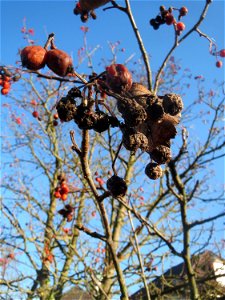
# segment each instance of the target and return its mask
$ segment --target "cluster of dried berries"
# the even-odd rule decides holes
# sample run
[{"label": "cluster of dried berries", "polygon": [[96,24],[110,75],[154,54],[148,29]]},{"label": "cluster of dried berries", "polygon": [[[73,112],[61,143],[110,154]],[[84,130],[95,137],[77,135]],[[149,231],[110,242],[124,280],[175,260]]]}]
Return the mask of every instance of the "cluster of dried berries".
[{"label": "cluster of dried berries", "polygon": [[51,48],[49,51],[47,50],[48,44],[47,42],[45,47],[36,45],[28,46],[22,49],[20,53],[21,58],[22,66],[30,70],[36,71],[41,69],[45,67],[45,65],[56,74],[62,77],[66,76],[69,73],[73,72],[73,67],[72,58],[65,52],[56,48],[53,42],[54,33],[49,35],[49,41],[51,38]]},{"label": "cluster of dried berries", "polygon": [[92,107],[81,102],[78,106],[76,103],[76,98],[83,98],[79,89],[75,87],[70,90],[66,96],[61,98],[61,99],[56,106],[57,112],[59,117],[61,121],[68,122],[74,120],[80,129],[87,130],[92,129],[100,133],[106,130],[110,127],[117,127],[120,125],[116,117],[110,116],[106,113],[98,109],[94,111]]},{"label": "cluster of dried berries", "polygon": [[150,21],[150,25],[156,30],[159,29],[160,25],[165,24],[170,25],[174,24],[176,29],[177,35],[181,35],[180,34],[185,28],[185,26],[183,22],[176,22],[176,20],[173,14],[173,11],[177,11],[179,12],[178,19],[179,20],[188,13],[188,9],[186,7],[182,7],[179,9],[171,7],[167,10],[164,6],[160,6],[160,12],[156,17],[151,19]]},{"label": "cluster of dried berries", "polygon": [[68,204],[66,205],[65,205],[64,209],[59,210],[58,213],[64,217],[62,218],[64,218],[68,221],[66,222],[71,222],[74,216],[75,208]]},{"label": "cluster of dried berries", "polygon": [[89,16],[93,19],[96,19],[97,17],[94,11],[94,9],[96,9],[110,1],[111,0],[79,0],[79,1],[76,5],[73,12],[74,12],[75,15],[80,15],[81,19],[82,22],[86,22],[88,20]]},{"label": "cluster of dried berries", "polygon": [[11,88],[11,84],[19,80],[21,76],[19,73],[13,73],[6,68],[7,67],[1,66],[0,67],[0,86],[2,86],[1,90],[1,94],[3,95],[7,95],[9,92]]},{"label": "cluster of dried berries", "polygon": [[117,107],[124,121],[124,125],[121,128],[123,136],[122,141],[125,148],[130,151],[136,151],[140,149],[150,154],[150,157],[153,162],[146,167],[146,174],[152,179],[156,179],[163,175],[160,165],[167,163],[171,160],[170,140],[176,137],[176,126],[179,122],[181,116],[181,112],[183,108],[183,103],[181,97],[175,94],[166,94],[163,96],[159,96],[152,93],[145,87],[139,83],[133,83],[131,88],[124,95],[124,97],[117,98]]}]

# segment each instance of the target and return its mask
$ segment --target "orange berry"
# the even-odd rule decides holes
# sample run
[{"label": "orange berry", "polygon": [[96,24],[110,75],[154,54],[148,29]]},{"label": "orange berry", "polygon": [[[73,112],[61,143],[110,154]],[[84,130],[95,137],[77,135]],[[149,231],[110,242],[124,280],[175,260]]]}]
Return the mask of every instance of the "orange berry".
[{"label": "orange berry", "polygon": [[9,89],[5,88],[2,88],[1,90],[1,94],[4,95],[8,94],[9,93]]},{"label": "orange berry", "polygon": [[62,194],[61,195],[61,200],[64,201],[67,199],[68,194],[64,193]]},{"label": "orange berry", "polygon": [[53,117],[56,121],[59,117],[57,113],[56,112],[53,116]]},{"label": "orange berry", "polygon": [[176,29],[179,31],[183,31],[185,28],[185,24],[182,22],[178,22],[176,25]]},{"label": "orange berry", "polygon": [[4,81],[8,82],[12,79],[8,76],[4,75],[3,78]]},{"label": "orange berry", "polygon": [[61,193],[59,191],[55,191],[54,193],[54,197],[57,198],[61,198]]},{"label": "orange berry", "polygon": [[61,185],[61,193],[64,194],[68,194],[69,190],[68,186],[64,183],[64,184]]},{"label": "orange berry", "polygon": [[11,85],[9,81],[5,81],[4,79],[3,84],[3,88],[7,89],[11,89],[10,88]]}]

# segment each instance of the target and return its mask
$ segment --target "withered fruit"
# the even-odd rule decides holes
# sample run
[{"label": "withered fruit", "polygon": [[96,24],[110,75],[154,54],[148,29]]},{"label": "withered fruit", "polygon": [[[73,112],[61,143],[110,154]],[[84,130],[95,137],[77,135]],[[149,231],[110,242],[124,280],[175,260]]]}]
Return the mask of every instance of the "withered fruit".
[{"label": "withered fruit", "polygon": [[22,64],[22,66],[30,70],[34,70],[35,71],[40,69],[44,67],[46,63],[46,56],[47,52],[43,47],[34,45],[32,46],[28,46],[22,49],[22,50],[20,53],[21,60]]},{"label": "withered fruit", "polygon": [[110,0],[79,0],[79,2],[81,10],[83,10],[90,11],[95,9],[106,4],[108,2],[110,2]]},{"label": "withered fruit", "polygon": [[71,98],[81,98],[82,96],[80,89],[76,87],[71,88],[68,92],[67,95],[68,96]]},{"label": "withered fruit", "polygon": [[147,114],[144,108],[135,101],[135,100],[124,98],[122,101],[122,99],[117,101],[117,106],[118,110],[122,115],[123,120],[124,118],[125,124],[129,127],[134,127],[143,123],[147,118]]},{"label": "withered fruit", "polygon": [[82,104],[81,103],[78,107],[77,105],[77,111],[75,117],[74,115],[74,120],[80,129],[84,129],[86,130],[93,129],[93,128],[97,122],[98,118],[98,115],[92,110],[89,107]]},{"label": "withered fruit", "polygon": [[74,117],[76,113],[77,109],[76,103],[74,99],[67,97],[62,97],[60,101],[58,103],[56,107],[58,114],[59,117],[61,121],[68,122],[75,118]]},{"label": "withered fruit", "polygon": [[133,99],[139,104],[145,108],[147,105],[147,100],[150,95],[152,95],[152,93],[143,85],[139,83],[135,82],[133,82],[131,88],[127,93],[127,96]]},{"label": "withered fruit", "polygon": [[171,159],[172,157],[170,148],[166,147],[167,146],[159,145],[161,146],[157,146],[151,153],[150,151],[150,157],[158,164],[163,164],[168,163]]},{"label": "withered fruit", "polygon": [[128,69],[123,65],[121,64],[113,64],[107,67],[106,68],[106,83],[110,89],[114,92],[119,93],[124,92],[130,90],[130,89],[132,85],[132,76]]},{"label": "withered fruit", "polygon": [[179,95],[175,94],[165,94],[163,98],[163,105],[165,112],[173,116],[174,116],[178,114],[182,111],[183,107],[183,103],[182,99]]},{"label": "withered fruit", "polygon": [[161,177],[163,173],[162,170],[162,168],[156,163],[150,163],[146,166],[145,170],[145,173],[150,179],[155,180]]},{"label": "withered fruit", "polygon": [[117,118],[115,117],[110,116],[107,114],[99,110],[100,111],[96,111],[97,119],[96,123],[93,126],[93,128],[95,131],[100,133],[105,131],[106,130],[111,126],[113,127],[117,127],[119,126],[119,122]]},{"label": "withered fruit", "polygon": [[148,149],[148,139],[143,133],[139,132],[132,128],[127,128],[123,130],[123,137],[122,142],[123,140],[123,144],[127,150],[136,152],[138,148],[142,149],[143,151],[147,151]]},{"label": "withered fruit", "polygon": [[147,111],[148,117],[151,119],[149,120],[156,121],[162,119],[164,114],[164,110],[161,102],[157,101],[152,104],[148,106]]},{"label": "withered fruit", "polygon": [[72,58],[65,52],[61,50],[57,49],[52,49],[47,52],[46,59],[46,63],[49,68],[50,69],[56,74],[61,77],[65,76],[69,73],[73,71],[73,67]]},{"label": "withered fruit", "polygon": [[124,196],[126,193],[127,189],[127,185],[125,181],[125,180],[120,177],[116,175],[113,175],[112,177],[108,179],[106,184],[107,186],[107,188],[113,197]]}]

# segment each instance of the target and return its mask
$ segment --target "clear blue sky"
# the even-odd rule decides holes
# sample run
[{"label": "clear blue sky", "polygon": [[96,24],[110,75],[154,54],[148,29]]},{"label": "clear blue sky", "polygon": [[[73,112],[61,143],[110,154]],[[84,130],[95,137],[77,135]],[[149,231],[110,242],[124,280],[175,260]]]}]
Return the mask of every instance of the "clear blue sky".
[{"label": "clear blue sky", "polygon": [[[35,29],[35,41],[40,44],[44,44],[46,38],[46,34],[53,32],[56,34],[56,41],[58,48],[63,49],[72,54],[76,65],[76,54],[78,49],[81,45],[82,33],[80,28],[83,24],[77,16],[73,15],[74,1],[1,1],[1,62],[7,64],[13,64],[15,60],[18,49],[26,45],[26,41],[22,41],[22,36],[20,30],[23,26],[22,21],[25,16],[27,20],[27,27]],[[91,20],[85,25],[91,27],[88,36],[88,42],[91,47],[101,45],[102,49],[95,55],[101,57],[107,50],[107,41],[115,42],[119,40],[121,44],[126,50],[121,56],[122,61],[134,53],[139,57],[139,51],[127,19],[125,15],[119,11],[113,10],[102,12],[102,8],[97,10],[98,19],[95,21]],[[149,19],[156,16],[159,9],[160,1],[131,1],[133,11],[144,40],[146,47],[152,58],[152,65],[153,71],[156,71],[168,48],[173,43],[173,28],[165,25],[161,26],[159,30],[155,31],[148,25]],[[223,76],[224,69],[215,68],[215,57],[210,56],[208,52],[208,41],[195,33],[176,50],[175,54],[177,58],[181,58],[184,66],[192,69],[193,73],[197,75],[202,74],[209,80],[216,78],[220,80]],[[206,19],[200,27],[202,31],[206,33],[216,41],[219,49],[224,48],[224,1],[213,1]],[[191,27],[198,18],[199,12],[206,1],[163,1],[164,6],[169,6],[180,7],[186,5],[189,10],[189,14],[182,20],[186,25],[186,31]]]}]

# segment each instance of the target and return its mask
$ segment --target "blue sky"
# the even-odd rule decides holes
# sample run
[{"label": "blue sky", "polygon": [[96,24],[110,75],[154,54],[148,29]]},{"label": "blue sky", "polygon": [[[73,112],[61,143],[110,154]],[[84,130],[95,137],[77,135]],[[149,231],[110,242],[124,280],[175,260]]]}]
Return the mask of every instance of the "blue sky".
[{"label": "blue sky", "polygon": [[[72,54],[76,65],[76,54],[78,49],[81,45],[82,35],[80,28],[83,24],[78,16],[73,15],[74,1],[63,1],[1,1],[1,62],[13,65],[18,49],[26,45],[26,41],[23,41],[20,31],[23,25],[22,20],[26,17],[27,28],[34,28],[35,32],[35,41],[40,44],[44,44],[47,34],[54,32],[56,36],[56,43],[58,47]],[[107,50],[107,41],[115,42],[119,40],[126,51],[121,54],[121,61],[134,54],[139,58],[139,51],[127,18],[123,13],[117,10],[111,10],[104,12],[98,8],[97,13],[98,17],[96,21],[91,20],[84,24],[90,28],[88,35],[88,43],[90,47],[94,47],[100,44],[102,48],[96,54],[96,58],[103,55]],[[165,55],[172,44],[174,39],[172,26],[162,25],[159,30],[155,31],[149,25],[149,20],[158,14],[160,1],[131,1],[133,12],[147,49],[151,56],[153,71],[156,71]],[[197,75],[202,74],[209,80],[213,80],[214,78],[221,79],[223,76],[224,69],[219,69],[215,67],[215,57],[209,55],[208,50],[208,41],[204,38],[200,38],[196,32],[191,37],[178,47],[175,53],[176,57],[181,59],[184,66],[192,69],[193,73]],[[224,48],[224,27],[221,21],[222,19],[224,24],[224,1],[214,1],[209,10],[207,18],[202,24],[200,29],[214,39],[218,45],[218,49]],[[189,11],[188,15],[182,19],[186,26],[186,32],[192,26],[197,19],[205,1],[164,1],[165,6],[169,6],[180,7],[184,5],[188,7]]]}]

